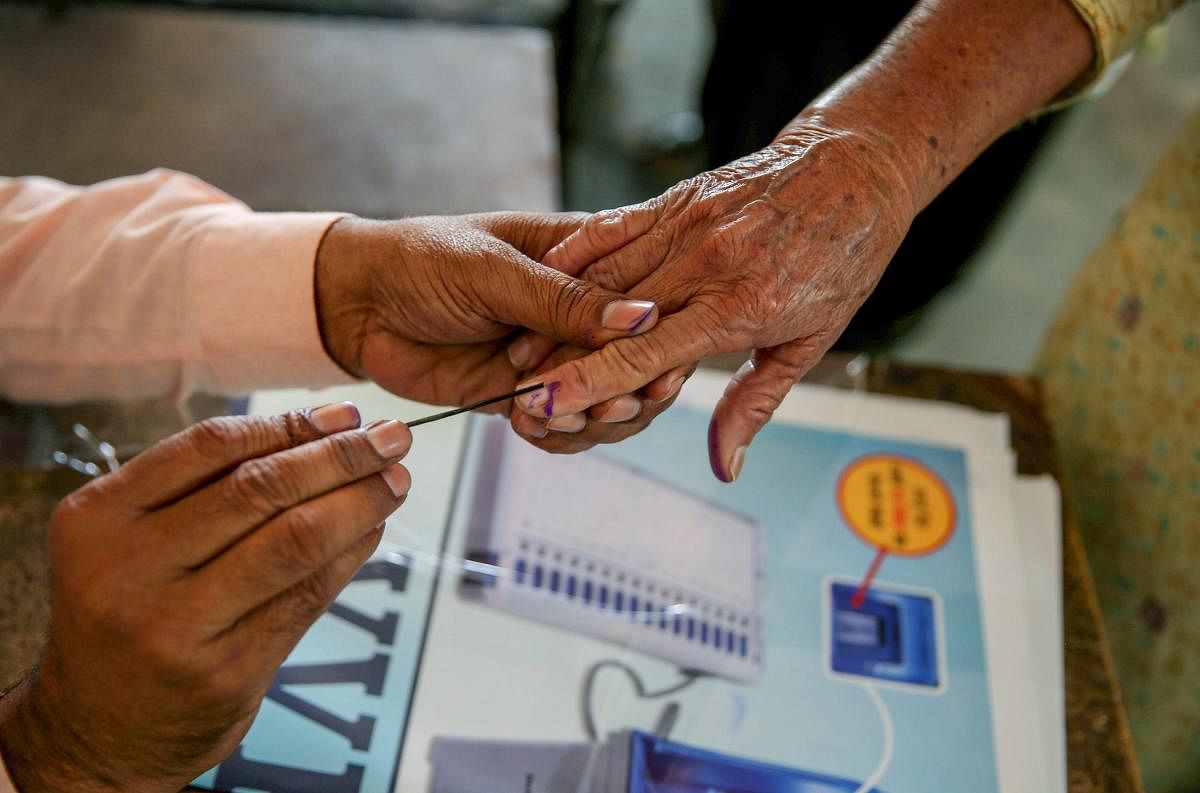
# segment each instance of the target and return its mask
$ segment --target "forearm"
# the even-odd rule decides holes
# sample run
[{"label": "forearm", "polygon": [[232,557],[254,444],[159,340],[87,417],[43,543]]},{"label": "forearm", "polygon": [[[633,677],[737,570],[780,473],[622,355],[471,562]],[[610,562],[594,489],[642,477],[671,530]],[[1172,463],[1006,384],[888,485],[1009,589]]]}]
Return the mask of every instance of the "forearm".
[{"label": "forearm", "polygon": [[1087,70],[1093,59],[1093,38],[1069,0],[925,0],[916,7],[871,57],[832,86],[780,133],[780,140],[815,128],[861,134],[866,144],[881,147],[888,162],[894,164],[912,202],[912,215],[921,210],[998,136],[1052,100]]},{"label": "forearm", "polygon": [[348,379],[324,354],[317,329],[313,292],[313,263],[320,238],[336,215],[293,213],[258,213],[191,176],[160,170],[80,188],[43,178],[0,179],[0,394],[15,399],[62,402],[80,399],[185,396],[188,392],[237,393],[257,387],[328,384]]}]

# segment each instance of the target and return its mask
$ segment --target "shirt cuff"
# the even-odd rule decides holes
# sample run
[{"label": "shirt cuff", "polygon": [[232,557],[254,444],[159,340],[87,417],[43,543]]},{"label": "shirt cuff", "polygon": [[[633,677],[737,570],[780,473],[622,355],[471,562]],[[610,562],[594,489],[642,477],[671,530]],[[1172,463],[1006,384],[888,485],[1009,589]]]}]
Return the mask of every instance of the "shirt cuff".
[{"label": "shirt cuff", "polygon": [[258,389],[304,386],[312,388],[358,381],[329,358],[320,336],[315,302],[314,269],[319,244],[330,226],[344,215],[335,213],[236,213],[221,213],[207,222],[193,249],[190,292],[194,299],[197,343],[202,355],[184,373],[183,393],[199,390],[222,394],[239,394]]},{"label": "shirt cuff", "polygon": [[1172,9],[1182,4],[1183,0],[1069,0],[1076,11],[1091,33],[1094,47],[1094,57],[1091,65],[1077,80],[1047,106],[1043,112],[1062,108],[1092,93],[1105,83],[1105,75],[1111,65],[1125,54],[1155,25],[1165,18]]}]

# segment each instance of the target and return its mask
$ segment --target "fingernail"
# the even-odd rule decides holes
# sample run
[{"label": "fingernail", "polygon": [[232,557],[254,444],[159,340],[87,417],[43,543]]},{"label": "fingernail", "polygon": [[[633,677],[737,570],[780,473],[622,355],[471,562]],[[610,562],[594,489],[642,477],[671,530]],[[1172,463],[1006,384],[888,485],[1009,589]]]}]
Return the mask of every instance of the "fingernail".
[{"label": "fingernail", "polygon": [[408,449],[411,441],[411,434],[407,427],[402,422],[395,420],[387,420],[371,426],[367,431],[367,439],[376,452],[383,458],[397,458],[403,456]]},{"label": "fingernail", "polygon": [[730,481],[735,481],[741,473],[747,447],[743,446],[736,449],[731,456],[729,467],[730,477]]},{"label": "fingernail", "polygon": [[531,345],[529,340],[525,337],[521,337],[508,346],[507,351],[508,356],[513,367],[518,370],[523,370],[530,364]]},{"label": "fingernail", "polygon": [[395,497],[399,498],[407,494],[411,485],[411,478],[407,470],[399,464],[395,464],[390,466],[380,473],[382,477]]},{"label": "fingernail", "polygon": [[543,439],[548,433],[545,423],[524,414],[518,414],[515,424],[516,431],[524,436],[536,439]]},{"label": "fingernail", "polygon": [[[518,398],[518,405],[527,412],[533,414],[539,414],[549,418],[554,415],[555,394],[563,385],[559,382],[552,382],[547,384],[542,388]],[[518,391],[526,385],[533,385],[533,381],[518,387]]]},{"label": "fingernail", "polygon": [[656,307],[654,303],[649,301],[633,300],[635,301],[615,301],[608,304],[605,308],[602,315],[602,325],[607,329],[635,332],[650,318]]},{"label": "fingernail", "polygon": [[596,416],[597,420],[603,423],[618,423],[631,420],[639,415],[642,409],[642,403],[640,399],[627,395],[623,395],[614,399],[607,411],[601,416]]},{"label": "fingernail", "polygon": [[582,413],[574,413],[556,417],[550,420],[546,425],[548,429],[558,432],[572,434],[583,430],[586,425],[586,419]]},{"label": "fingernail", "polygon": [[361,420],[360,414],[357,408],[353,403],[347,401],[322,406],[312,410],[309,415],[310,422],[321,433],[327,435],[352,429],[358,426]]},{"label": "fingernail", "polygon": [[659,403],[666,402],[674,397],[678,393],[687,376],[681,375],[674,378],[670,383],[666,395],[657,402]]}]

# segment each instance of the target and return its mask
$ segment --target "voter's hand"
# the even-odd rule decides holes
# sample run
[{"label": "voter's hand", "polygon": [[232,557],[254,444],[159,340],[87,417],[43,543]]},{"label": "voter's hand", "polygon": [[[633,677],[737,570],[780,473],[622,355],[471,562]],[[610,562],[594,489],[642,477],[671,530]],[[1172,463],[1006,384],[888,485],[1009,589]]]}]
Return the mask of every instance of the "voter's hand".
[{"label": "voter's hand", "polygon": [[[733,378],[713,413],[708,442],[713,473],[727,483],[739,475],[749,444],[793,386],[833,344],[874,287],[905,234],[916,209],[912,188],[901,178],[889,144],[867,131],[835,127],[817,117],[798,123],[764,150],[684,181],[642,204],[596,213],[575,233],[546,255],[546,262],[568,273],[658,304],[663,316],[653,329],[635,338],[616,340],[588,357],[573,356],[553,366],[537,364],[554,345],[529,334],[514,342],[547,385],[556,388],[552,410],[546,410],[547,393],[538,391],[517,400],[512,416],[518,430],[530,419],[586,422],[601,443],[625,428],[599,423],[596,410],[608,410],[615,400],[667,391],[664,382],[679,381],[702,357],[750,351],[752,360]],[[534,442],[544,446],[560,440],[549,435]]]},{"label": "voter's hand", "polygon": [[384,519],[403,502],[410,486],[409,474],[399,463],[412,441],[407,427],[395,420],[360,428],[355,406],[342,403],[270,418],[232,417],[207,420],[150,448],[114,473],[100,477],[66,498],[56,509],[49,526],[52,590],[52,629],[40,663],[17,688],[0,700],[0,753],[20,793],[175,792],[234,749],[251,724],[275,672],[308,627],[322,613],[378,545]]}]

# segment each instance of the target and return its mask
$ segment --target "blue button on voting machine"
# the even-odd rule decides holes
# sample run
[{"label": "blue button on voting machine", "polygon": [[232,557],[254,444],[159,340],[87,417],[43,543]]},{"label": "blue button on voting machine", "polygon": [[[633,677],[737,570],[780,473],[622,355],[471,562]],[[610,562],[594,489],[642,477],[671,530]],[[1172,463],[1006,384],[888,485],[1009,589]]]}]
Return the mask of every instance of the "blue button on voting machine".
[{"label": "blue button on voting machine", "polygon": [[939,658],[940,646],[934,599],[928,595],[875,585],[868,591],[864,602],[856,609],[851,602],[857,587],[850,583],[830,582],[829,644],[831,670],[835,673],[876,679],[880,681],[934,688],[942,686]]}]

